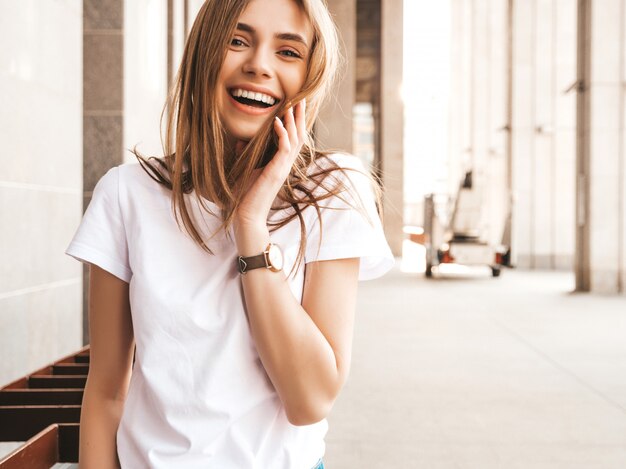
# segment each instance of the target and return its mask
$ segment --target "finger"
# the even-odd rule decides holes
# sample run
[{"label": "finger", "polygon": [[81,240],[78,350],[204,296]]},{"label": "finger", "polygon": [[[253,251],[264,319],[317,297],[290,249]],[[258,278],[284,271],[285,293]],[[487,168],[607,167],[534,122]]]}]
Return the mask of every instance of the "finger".
[{"label": "finger", "polygon": [[279,177],[282,178],[281,184],[289,173],[295,159],[294,153],[297,155],[297,152],[293,152],[287,129],[285,128],[280,119],[276,118],[275,125],[276,131],[279,137],[279,145],[277,153],[269,163],[273,165],[280,175]]},{"label": "finger", "polygon": [[292,148],[297,146],[298,142],[298,134],[295,121],[294,114],[294,110],[291,106],[287,111],[284,118],[285,122],[284,126],[288,133]]},{"label": "finger", "polygon": [[288,132],[283,123],[277,115],[274,121],[274,129],[278,137],[278,154],[288,154],[291,149],[291,143],[289,137]]},{"label": "finger", "polygon": [[305,142],[306,130],[306,99],[302,99],[298,104],[296,111],[296,120],[297,132],[300,146]]}]

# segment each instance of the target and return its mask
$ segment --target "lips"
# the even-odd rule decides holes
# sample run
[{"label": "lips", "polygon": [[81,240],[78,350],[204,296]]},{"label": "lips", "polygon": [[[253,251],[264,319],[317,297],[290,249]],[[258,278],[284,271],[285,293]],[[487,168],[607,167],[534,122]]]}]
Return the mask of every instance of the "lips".
[{"label": "lips", "polygon": [[241,88],[235,88],[230,90],[231,95],[238,101],[247,104],[249,103],[253,105],[257,104],[261,107],[266,107],[273,106],[277,101],[277,99],[267,93],[259,92],[252,91]]},{"label": "lips", "polygon": [[237,107],[241,109],[247,108],[247,110],[255,111],[251,113],[257,114],[259,110],[267,110],[275,107],[280,100],[280,98],[270,91],[259,87],[241,86],[235,86],[227,89],[230,99],[240,105]]}]

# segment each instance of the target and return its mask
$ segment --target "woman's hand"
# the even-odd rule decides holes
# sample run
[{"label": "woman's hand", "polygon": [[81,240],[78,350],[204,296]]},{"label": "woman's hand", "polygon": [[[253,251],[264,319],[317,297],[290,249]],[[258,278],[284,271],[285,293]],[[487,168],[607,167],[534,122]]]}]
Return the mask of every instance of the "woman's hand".
[{"label": "woman's hand", "polygon": [[239,242],[245,231],[252,231],[267,230],[266,223],[272,204],[290,172],[295,160],[301,149],[305,139],[305,100],[302,100],[293,107],[287,110],[284,117],[284,125],[277,116],[274,122],[274,129],[278,136],[278,149],[275,155],[264,168],[255,170],[252,181],[235,214],[235,234],[238,246],[242,247]]}]

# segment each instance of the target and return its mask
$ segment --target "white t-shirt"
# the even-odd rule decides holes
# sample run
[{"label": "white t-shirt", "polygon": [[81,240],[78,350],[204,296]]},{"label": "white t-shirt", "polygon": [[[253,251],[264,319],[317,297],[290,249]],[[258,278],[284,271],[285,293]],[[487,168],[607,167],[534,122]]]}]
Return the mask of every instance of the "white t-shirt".
[{"label": "white t-shirt", "polygon": [[[128,283],[136,348],[136,353],[130,385],[117,435],[117,449],[122,468],[310,469],[325,454],[326,419],[306,427],[289,424],[282,404],[260,360],[247,322],[242,288],[236,264],[236,245],[223,232],[207,243],[215,255],[205,252],[177,225],[171,207],[170,192],[148,176],[137,162],[110,169],[95,186],[91,202],[66,253],[81,261],[97,265]],[[394,260],[384,236],[368,179],[349,170],[348,177],[364,202],[373,226],[358,212],[336,197],[320,201],[321,206],[340,207],[344,210],[322,209],[323,231],[321,248],[318,253],[319,223],[314,207],[307,207],[303,212],[308,236],[305,263],[320,260],[360,257],[360,281],[380,277],[392,267]],[[271,234],[272,241],[280,245],[284,253],[286,275],[290,272],[298,251],[300,228],[297,218]],[[193,215],[205,240],[220,225],[216,217],[204,212],[194,202]],[[304,269],[302,265],[295,276],[289,277],[289,285],[296,299],[302,300]],[[347,155],[333,155],[333,160],[343,167],[363,167],[357,158]],[[284,214],[273,212],[272,219],[281,219]]]}]

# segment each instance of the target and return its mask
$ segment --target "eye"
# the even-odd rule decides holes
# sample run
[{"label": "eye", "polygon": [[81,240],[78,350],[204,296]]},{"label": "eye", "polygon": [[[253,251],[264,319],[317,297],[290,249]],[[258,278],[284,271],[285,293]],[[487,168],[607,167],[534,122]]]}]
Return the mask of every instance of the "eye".
[{"label": "eye", "polygon": [[290,49],[285,49],[287,50],[282,50],[278,53],[287,57],[294,58],[302,58],[300,54],[299,53],[295,51]]},{"label": "eye", "polygon": [[240,39],[238,38],[233,38],[231,41],[231,46],[240,47],[247,45]]}]

